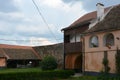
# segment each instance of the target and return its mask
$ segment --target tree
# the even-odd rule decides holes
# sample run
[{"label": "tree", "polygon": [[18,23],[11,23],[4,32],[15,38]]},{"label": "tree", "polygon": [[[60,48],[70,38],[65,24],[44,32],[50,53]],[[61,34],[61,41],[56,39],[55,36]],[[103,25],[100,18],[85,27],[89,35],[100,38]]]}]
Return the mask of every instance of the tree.
[{"label": "tree", "polygon": [[56,69],[58,64],[57,65],[57,60],[52,56],[48,56],[44,57],[45,58],[41,61],[40,65],[41,63],[41,69],[44,70],[52,70]]}]

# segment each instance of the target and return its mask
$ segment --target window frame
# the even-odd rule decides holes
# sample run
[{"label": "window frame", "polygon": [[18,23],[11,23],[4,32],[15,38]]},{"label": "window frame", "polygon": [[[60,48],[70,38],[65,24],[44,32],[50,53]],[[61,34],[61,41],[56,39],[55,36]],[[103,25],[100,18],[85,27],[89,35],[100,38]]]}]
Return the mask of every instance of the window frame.
[{"label": "window frame", "polygon": [[[99,39],[97,35],[94,35],[90,37],[89,40],[89,47],[91,48],[95,48],[99,47]],[[94,38],[96,38],[97,45],[94,45],[93,47],[92,40]]]},{"label": "window frame", "polygon": [[[113,33],[108,33],[104,35],[103,40],[103,46],[107,46],[106,47],[110,46],[114,46],[115,44],[115,39]],[[107,42],[112,39],[109,39],[109,36],[112,36],[113,37],[112,41],[109,41],[113,43],[111,43]]]}]

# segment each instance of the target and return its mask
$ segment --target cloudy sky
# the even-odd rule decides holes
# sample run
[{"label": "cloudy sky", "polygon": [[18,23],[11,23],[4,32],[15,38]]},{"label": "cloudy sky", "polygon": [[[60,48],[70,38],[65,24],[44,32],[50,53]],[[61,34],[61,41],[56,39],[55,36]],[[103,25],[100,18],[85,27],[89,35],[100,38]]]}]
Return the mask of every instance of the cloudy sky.
[{"label": "cloudy sky", "polygon": [[[61,31],[61,29],[68,26],[77,19],[86,13],[91,11],[96,10],[96,3],[98,3],[99,2],[104,4],[105,6],[105,7],[118,4],[120,3],[120,0],[34,0],[40,11],[45,20],[45,23],[42,18],[39,14],[32,0],[0,0],[0,44],[11,44],[16,45],[39,46],[53,44],[63,42],[63,34]],[[47,22],[47,26],[46,24]]]}]

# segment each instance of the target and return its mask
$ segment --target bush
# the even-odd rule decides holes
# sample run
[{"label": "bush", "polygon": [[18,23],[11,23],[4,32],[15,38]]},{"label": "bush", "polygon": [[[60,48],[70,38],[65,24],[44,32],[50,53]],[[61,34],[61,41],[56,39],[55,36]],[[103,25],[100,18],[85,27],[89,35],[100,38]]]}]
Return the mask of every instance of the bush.
[{"label": "bush", "polygon": [[41,64],[41,69],[44,70],[53,70],[57,68],[57,60],[52,56],[48,56],[44,57],[45,58],[41,61],[40,66]]},{"label": "bush", "polygon": [[68,70],[56,70],[54,71],[38,71],[30,72],[32,71],[22,72],[12,72],[4,73],[0,73],[0,80],[49,80],[60,79],[67,78],[74,74],[74,71]]}]

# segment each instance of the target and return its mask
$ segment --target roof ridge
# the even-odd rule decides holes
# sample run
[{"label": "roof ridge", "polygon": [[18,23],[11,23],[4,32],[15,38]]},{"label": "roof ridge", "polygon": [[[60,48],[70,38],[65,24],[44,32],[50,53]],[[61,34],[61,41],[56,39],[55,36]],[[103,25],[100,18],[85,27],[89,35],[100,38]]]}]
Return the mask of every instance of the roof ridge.
[{"label": "roof ridge", "polygon": [[31,49],[33,47],[27,46],[14,45],[4,44],[0,44],[0,48],[8,48],[21,49]]},{"label": "roof ridge", "polygon": [[11,58],[6,54],[6,53],[2,47],[1,50],[8,60],[9,59]]},{"label": "roof ridge", "polygon": [[41,56],[39,56],[39,54],[32,48],[33,53],[41,60]]}]

